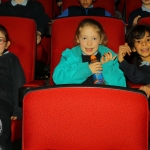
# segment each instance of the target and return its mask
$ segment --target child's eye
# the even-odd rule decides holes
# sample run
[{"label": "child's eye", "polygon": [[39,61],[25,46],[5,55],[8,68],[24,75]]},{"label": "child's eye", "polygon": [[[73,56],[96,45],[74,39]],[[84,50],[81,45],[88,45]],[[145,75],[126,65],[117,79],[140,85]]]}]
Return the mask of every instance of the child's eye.
[{"label": "child's eye", "polygon": [[138,40],[135,42],[139,43],[142,41]]},{"label": "child's eye", "polygon": [[93,38],[93,40],[97,40],[97,38]]},{"label": "child's eye", "polygon": [[3,40],[1,38],[0,40],[0,44],[3,44]]},{"label": "child's eye", "polygon": [[86,37],[81,38],[84,40],[86,40]]},{"label": "child's eye", "polygon": [[148,41],[149,42],[150,42],[150,38],[146,40]]}]

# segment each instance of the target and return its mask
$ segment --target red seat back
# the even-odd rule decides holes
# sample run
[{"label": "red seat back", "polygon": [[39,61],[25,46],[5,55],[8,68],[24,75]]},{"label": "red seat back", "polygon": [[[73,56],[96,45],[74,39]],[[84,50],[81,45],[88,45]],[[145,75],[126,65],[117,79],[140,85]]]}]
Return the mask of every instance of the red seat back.
[{"label": "red seat back", "polygon": [[34,20],[26,18],[15,17],[1,16],[0,17],[0,24],[4,25],[8,31],[11,43],[9,50],[10,51],[16,55],[19,59],[24,71],[26,77],[26,81],[27,83],[33,80],[34,78],[35,63],[36,49],[36,24]]},{"label": "red seat back", "polygon": [[[119,0],[119,4],[118,5],[117,9],[123,16],[125,9],[124,11],[125,7],[125,1],[127,0]],[[118,1],[118,0],[117,0],[117,1]]]},{"label": "red seat back", "polygon": [[[73,48],[71,47],[75,46],[75,32],[80,21],[84,19],[85,18],[92,18],[100,22],[102,25],[103,26],[108,38],[108,47],[117,53],[120,45],[124,44],[124,25],[123,21],[119,19],[106,17],[90,16],[77,16],[79,17],[74,17],[60,18],[53,21],[51,28],[51,43],[52,41],[51,48],[51,55],[50,70],[51,68],[50,74],[51,72],[50,79],[50,84],[53,84],[52,79],[52,74],[54,70],[54,69],[59,62],[60,60],[62,51],[63,51],[67,48]],[[111,26],[110,24],[111,22]]]},{"label": "red seat back", "polygon": [[9,1],[7,0],[1,0],[1,3]]},{"label": "red seat back", "polygon": [[150,25],[150,15],[149,17],[145,17],[141,18],[138,20],[138,24],[146,24]]},{"label": "red seat back", "polygon": [[[94,7],[100,7],[105,9],[114,16],[115,12],[115,0],[106,0],[104,1],[100,0],[96,0],[94,3]],[[67,9],[69,6],[80,6],[80,2],[79,4],[78,0],[63,0],[63,10]]]},{"label": "red seat back", "polygon": [[39,149],[44,150],[48,149],[63,150],[123,150],[121,149],[129,150],[133,149],[140,150],[148,150],[148,105],[146,96],[142,93],[135,90],[131,90],[115,88],[111,87],[82,87],[78,86],[60,87],[54,87],[50,86],[52,87],[48,87],[31,91],[26,94],[23,101],[23,129],[22,150],[35,150]]},{"label": "red seat back", "polygon": [[125,17],[126,15],[126,21],[128,24],[128,21],[130,13],[136,9],[141,7],[142,5],[141,1],[139,0],[126,0],[125,4],[126,2],[126,8],[125,13],[126,11]]}]

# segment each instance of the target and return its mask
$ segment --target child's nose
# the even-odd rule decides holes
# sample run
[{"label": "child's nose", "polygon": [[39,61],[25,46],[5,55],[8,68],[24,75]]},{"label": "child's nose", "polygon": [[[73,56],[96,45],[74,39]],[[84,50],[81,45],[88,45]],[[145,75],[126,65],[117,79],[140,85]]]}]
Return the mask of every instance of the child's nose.
[{"label": "child's nose", "polygon": [[87,44],[89,45],[92,45],[91,39],[90,41],[89,39]]},{"label": "child's nose", "polygon": [[146,45],[147,43],[146,39],[145,41],[144,39],[142,42],[142,45]]}]

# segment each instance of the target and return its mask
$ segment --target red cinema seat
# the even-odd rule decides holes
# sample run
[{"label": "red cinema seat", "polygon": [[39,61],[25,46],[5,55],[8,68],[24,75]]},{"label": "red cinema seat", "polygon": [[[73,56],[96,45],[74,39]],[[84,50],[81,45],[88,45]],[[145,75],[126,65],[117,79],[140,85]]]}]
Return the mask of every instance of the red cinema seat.
[{"label": "red cinema seat", "polygon": [[[14,17],[8,17],[0,16],[0,24],[4,26],[7,29],[11,43],[10,48],[9,46],[9,51],[15,54],[19,59],[25,74],[26,80],[26,85],[25,83],[24,87],[36,87],[41,86],[45,84],[45,81],[41,80],[34,80],[35,67],[36,49],[36,24],[34,20],[26,18]],[[21,121],[12,121],[12,142],[20,137],[21,139],[21,135],[22,133],[20,132],[22,127],[21,124],[22,124]]]},{"label": "red cinema seat", "polygon": [[133,150],[131,149],[140,150],[148,150],[148,104],[146,96],[141,92],[137,90],[130,90],[125,88],[121,88],[104,86],[103,87],[97,86],[75,86],[54,86],[42,88],[37,89],[28,91],[25,96],[23,102],[23,127],[22,150],[125,150]]}]

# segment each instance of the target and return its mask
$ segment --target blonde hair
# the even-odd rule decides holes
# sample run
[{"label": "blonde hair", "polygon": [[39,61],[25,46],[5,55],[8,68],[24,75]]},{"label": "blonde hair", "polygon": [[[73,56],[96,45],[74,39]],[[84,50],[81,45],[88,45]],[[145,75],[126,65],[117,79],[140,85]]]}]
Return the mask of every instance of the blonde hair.
[{"label": "blonde hair", "polygon": [[97,31],[97,32],[99,35],[101,40],[101,44],[105,46],[107,46],[108,40],[105,32],[102,26],[99,22],[95,20],[90,18],[85,18],[87,19],[82,20],[78,26],[77,31],[76,29],[76,34],[75,34],[77,39],[78,38],[79,38],[80,33],[81,29],[85,27],[86,26],[90,26],[94,27]]}]

